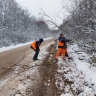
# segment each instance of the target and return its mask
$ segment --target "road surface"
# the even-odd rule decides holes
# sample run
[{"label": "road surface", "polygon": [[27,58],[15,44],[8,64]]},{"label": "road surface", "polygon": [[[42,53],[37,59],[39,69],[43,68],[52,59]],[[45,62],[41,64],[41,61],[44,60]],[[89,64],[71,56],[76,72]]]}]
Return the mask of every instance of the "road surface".
[{"label": "road surface", "polygon": [[[3,69],[9,68],[15,65],[15,64],[19,64],[19,62],[27,56],[29,55],[27,54],[31,54],[33,51],[30,47],[31,44],[21,47],[13,49],[8,51],[2,52],[0,54],[0,74],[4,73],[5,70]],[[50,42],[51,42],[55,39],[53,38],[49,39],[48,39],[43,42],[40,47],[44,46]]]}]

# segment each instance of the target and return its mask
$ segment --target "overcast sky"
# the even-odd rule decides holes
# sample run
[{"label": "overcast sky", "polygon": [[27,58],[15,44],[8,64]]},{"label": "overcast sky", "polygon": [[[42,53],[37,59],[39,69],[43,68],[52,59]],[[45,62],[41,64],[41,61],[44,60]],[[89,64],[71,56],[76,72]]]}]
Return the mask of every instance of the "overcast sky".
[{"label": "overcast sky", "polygon": [[[65,18],[68,12],[65,12],[63,15],[62,4],[61,0],[15,0],[18,1],[16,2],[20,4],[19,5],[23,8],[27,9],[30,13],[38,18],[41,16],[37,14],[39,14],[40,11],[41,13],[41,7],[43,11],[47,13],[45,14],[48,14],[52,19],[56,20],[57,23],[60,24],[62,23],[62,21],[59,17],[58,19],[58,16],[62,18]],[[66,1],[68,2],[68,0],[63,0]],[[57,17],[55,16],[58,15]]]}]

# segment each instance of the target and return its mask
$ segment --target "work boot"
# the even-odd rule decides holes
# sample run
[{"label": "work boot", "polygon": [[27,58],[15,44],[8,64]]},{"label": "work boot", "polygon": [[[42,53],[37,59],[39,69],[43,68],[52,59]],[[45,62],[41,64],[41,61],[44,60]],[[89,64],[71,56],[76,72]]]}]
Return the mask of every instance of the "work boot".
[{"label": "work boot", "polygon": [[38,60],[40,59],[35,59]]},{"label": "work boot", "polygon": [[69,60],[73,60],[73,58],[72,57],[68,57]]},{"label": "work boot", "polygon": [[64,60],[66,59],[61,59]]},{"label": "work boot", "polygon": [[35,61],[40,59],[33,59]]},{"label": "work boot", "polygon": [[55,58],[54,62],[58,62],[60,60],[56,59]]},{"label": "work boot", "polygon": [[68,53],[66,51],[65,56],[68,57],[69,57]]},{"label": "work boot", "polygon": [[35,61],[36,61],[36,59],[32,59]]}]

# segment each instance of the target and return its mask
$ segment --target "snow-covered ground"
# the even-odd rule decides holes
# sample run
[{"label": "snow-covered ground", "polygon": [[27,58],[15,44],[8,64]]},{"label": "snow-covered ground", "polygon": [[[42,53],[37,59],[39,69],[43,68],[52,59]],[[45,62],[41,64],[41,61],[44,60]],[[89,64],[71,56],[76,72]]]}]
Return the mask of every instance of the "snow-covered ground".
[{"label": "snow-covered ground", "polygon": [[72,46],[72,45],[69,46],[68,51],[70,56],[73,57],[73,60],[69,61],[66,57],[66,62],[61,60],[61,58],[59,58],[58,67],[58,71],[56,77],[57,78],[56,83],[58,90],[62,90],[61,93],[62,95],[60,96],[95,96],[96,94],[96,67],[94,67],[90,64],[88,62],[90,58],[89,57],[86,53],[82,52],[82,50],[80,50],[76,44]]},{"label": "snow-covered ground", "polygon": [[[60,57],[58,62],[57,65],[58,66],[57,73],[55,76],[56,80],[55,85],[56,83],[57,89],[57,96],[95,96],[96,94],[96,69],[95,65],[94,68],[89,62],[90,56],[80,50],[76,44],[69,46],[68,51],[70,56],[73,57],[73,60],[68,60],[68,58],[67,57],[65,61],[62,61],[61,57]],[[32,55],[35,53],[33,53],[28,56],[22,61],[20,66],[16,66],[15,71],[9,75],[8,75],[6,79],[5,77],[0,80],[0,90],[1,94],[3,92],[3,94],[2,96],[8,96],[10,95],[6,95],[4,92],[9,92],[8,94],[10,94],[16,96],[22,96],[22,95],[19,94],[23,94],[23,96],[25,96],[27,95],[24,95],[26,90],[28,89],[29,91],[36,87],[35,85],[37,84],[38,86],[40,79],[40,77],[38,67],[39,66],[35,67],[34,66],[41,64],[42,61],[40,61],[32,62]],[[45,59],[46,54],[49,54],[45,51],[51,43],[52,44],[55,42],[51,42],[47,44],[45,45],[47,46],[42,46],[39,56],[39,59],[43,60],[44,57]],[[31,44],[31,42],[29,42],[25,44],[21,44],[14,46],[12,46],[4,48],[0,49],[1,52],[4,51],[19,47],[26,45]],[[38,81],[38,85],[36,81],[36,79]],[[31,94],[33,93],[28,92]],[[6,87],[7,85],[8,87],[8,88]],[[49,39],[51,38],[46,38]],[[10,92],[9,91],[7,90],[10,90]],[[17,91],[19,90],[20,92]]]},{"label": "snow-covered ground", "polygon": [[[36,87],[38,87],[40,83],[42,78],[40,77],[40,73],[41,75],[39,68],[39,64],[41,67],[44,57],[45,59],[45,55],[49,53],[47,52],[46,51],[46,50],[50,45],[54,43],[53,41],[51,42],[50,42],[44,46],[40,47],[40,51],[41,50],[38,58],[41,60],[39,60],[34,62],[32,59],[32,57],[34,54],[34,52],[33,52],[30,54],[20,62],[21,63],[17,65],[19,66],[14,66],[14,71],[13,71],[9,74],[0,79],[0,96],[2,95],[3,96],[27,96],[31,95],[29,96],[34,96],[33,91],[37,90],[36,89]],[[25,43],[27,44],[22,44],[22,46],[29,44],[31,43]],[[20,43],[18,46],[19,47],[21,47]],[[48,39],[43,39],[46,40],[51,38],[46,38]],[[16,46],[15,47],[16,49]]]},{"label": "snow-covered ground", "polygon": [[[24,46],[30,44],[30,46],[33,41],[29,41],[29,42],[21,44],[13,45],[6,47],[4,47],[0,48],[0,52],[2,52],[16,48]],[[50,38],[46,38],[43,40],[47,40],[54,37],[48,37]]]}]

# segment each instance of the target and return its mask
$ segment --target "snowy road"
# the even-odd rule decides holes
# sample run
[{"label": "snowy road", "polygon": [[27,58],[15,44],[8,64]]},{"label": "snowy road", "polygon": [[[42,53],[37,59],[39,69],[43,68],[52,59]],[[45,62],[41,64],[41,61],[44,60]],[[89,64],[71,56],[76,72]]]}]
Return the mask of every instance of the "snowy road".
[{"label": "snowy road", "polygon": [[[28,56],[29,53],[30,55],[33,51],[30,47],[31,44],[21,47],[13,49],[8,51],[2,52],[0,54],[0,73],[2,73],[2,70],[4,74],[4,69],[8,67],[14,66],[15,64],[19,64],[19,62],[27,56]],[[41,47],[49,43],[50,42],[52,42],[54,38],[50,38],[52,39],[45,40],[41,45]]]},{"label": "snowy road", "polygon": [[[2,56],[5,56],[9,58],[12,58],[10,57],[11,55],[13,59],[15,58],[16,61],[17,57],[21,59],[17,60],[19,61],[13,62],[15,60],[8,62],[6,61],[7,63],[5,67],[1,69],[3,70],[1,71],[0,69],[1,74],[0,75],[0,96],[41,96],[42,93],[42,96],[45,96],[45,93],[47,93],[47,96],[54,96],[49,94],[53,94],[53,92],[50,87],[52,87],[52,88],[55,87],[55,81],[54,83],[55,77],[55,71],[54,71],[52,66],[50,65],[43,65],[45,66],[41,65],[48,60],[50,58],[45,58],[46,54],[48,54],[47,48],[51,48],[52,51],[52,47],[49,46],[54,43],[54,38],[50,38],[52,39],[45,40],[45,41],[40,47],[40,51],[41,49],[39,56],[40,61],[35,61],[35,63],[32,59],[32,57],[34,53],[30,47],[30,45],[18,48],[5,52],[1,53],[1,54],[5,54]],[[47,82],[52,83],[51,86],[48,88],[46,89],[46,86]],[[23,58],[18,55],[22,54],[21,55],[23,54]],[[48,71],[50,67],[51,70],[46,72],[46,68]],[[50,82],[50,77],[52,80],[52,82]],[[5,64],[5,62],[1,61],[4,62],[1,64]],[[17,53],[17,49],[18,51],[19,53]],[[12,55],[12,53],[14,54],[16,55]],[[26,56],[24,55],[26,52]],[[44,62],[44,57],[45,59],[45,61]],[[44,91],[42,90],[47,90],[45,91],[43,92]],[[11,54],[10,56],[8,55]],[[11,63],[11,62],[12,62],[12,66]],[[48,74],[47,76],[45,75]],[[48,91],[50,91],[51,89],[51,92]],[[50,73],[51,71],[51,75]],[[45,84],[45,88],[44,86]],[[14,64],[15,63],[17,64]],[[51,76],[52,75],[54,76]]]},{"label": "snowy road", "polygon": [[[0,96],[96,96],[96,74],[95,76],[96,71],[96,67],[91,65],[92,64],[88,63],[89,59],[88,55],[83,52],[82,51],[76,44],[71,44],[73,45],[68,46],[68,52],[71,57],[74,59],[70,60],[66,57],[63,61],[60,55],[59,60],[58,62],[53,62],[55,61],[54,59],[56,55],[57,49],[56,51],[57,47],[56,42],[54,42],[54,38],[51,38],[42,43],[42,46],[40,46],[40,53],[38,58],[41,60],[39,60],[34,62],[32,59],[33,55],[34,55],[34,51],[31,50],[29,45],[22,47],[14,49],[1,53],[0,54],[0,62],[3,67],[4,68],[0,67],[3,70],[0,70]],[[8,59],[4,59],[3,56],[10,58]],[[12,53],[11,54],[9,57],[8,53]],[[10,62],[11,55],[13,59],[12,58]],[[2,56],[2,63],[1,62],[1,58]],[[17,53],[17,49],[18,51],[20,53]],[[5,61],[3,61],[3,60],[7,60]],[[13,56],[12,54],[13,52]],[[18,58],[18,62],[17,60]]]}]

